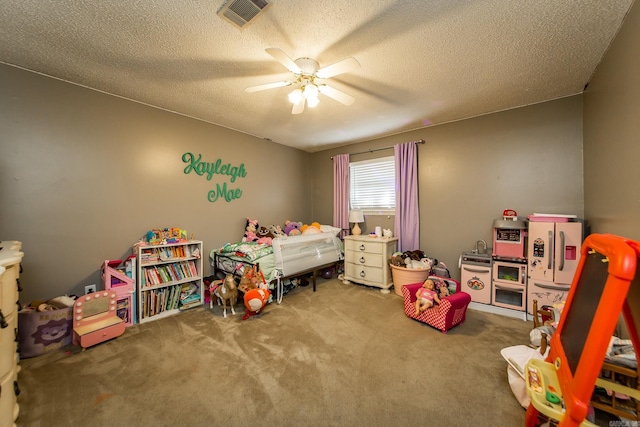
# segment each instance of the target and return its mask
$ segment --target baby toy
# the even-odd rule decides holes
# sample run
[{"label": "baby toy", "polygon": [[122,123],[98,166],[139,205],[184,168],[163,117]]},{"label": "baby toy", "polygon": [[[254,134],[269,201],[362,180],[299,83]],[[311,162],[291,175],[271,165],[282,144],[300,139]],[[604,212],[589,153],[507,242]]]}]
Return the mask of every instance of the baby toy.
[{"label": "baby toy", "polygon": [[218,301],[218,305],[223,305],[223,316],[227,318],[227,304],[229,304],[231,309],[232,314],[236,315],[234,307],[237,300],[237,289],[235,281],[232,274],[228,274],[223,281],[219,280],[212,282],[209,289],[210,295],[210,308],[213,308],[213,296],[217,297]]},{"label": "baby toy", "polygon": [[415,314],[417,315],[422,312],[434,305],[434,302],[439,304],[440,300],[436,291],[435,290],[435,282],[431,279],[426,279],[423,284],[422,287],[417,290],[416,295],[417,298],[415,304]]}]

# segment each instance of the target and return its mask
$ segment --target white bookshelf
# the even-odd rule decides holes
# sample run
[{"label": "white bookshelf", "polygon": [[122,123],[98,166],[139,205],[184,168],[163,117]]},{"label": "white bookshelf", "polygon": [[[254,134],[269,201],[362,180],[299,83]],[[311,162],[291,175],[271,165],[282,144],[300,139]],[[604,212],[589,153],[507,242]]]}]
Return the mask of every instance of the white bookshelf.
[{"label": "white bookshelf", "polygon": [[202,266],[203,245],[201,241],[192,240],[178,243],[138,245],[135,249],[137,261],[137,279],[136,283],[137,303],[137,315],[140,323],[167,317],[186,309],[202,305],[204,301]]}]

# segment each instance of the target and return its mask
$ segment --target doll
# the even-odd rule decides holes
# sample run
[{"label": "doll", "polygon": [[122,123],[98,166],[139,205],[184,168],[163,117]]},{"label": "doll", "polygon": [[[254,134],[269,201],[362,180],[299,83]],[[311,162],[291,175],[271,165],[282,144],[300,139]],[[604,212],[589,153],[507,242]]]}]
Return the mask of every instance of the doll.
[{"label": "doll", "polygon": [[440,300],[436,291],[435,290],[435,284],[433,280],[427,278],[424,282],[421,288],[418,289],[416,293],[416,298],[415,307],[416,311],[415,314],[417,315],[422,312],[434,305],[434,302],[439,304]]}]

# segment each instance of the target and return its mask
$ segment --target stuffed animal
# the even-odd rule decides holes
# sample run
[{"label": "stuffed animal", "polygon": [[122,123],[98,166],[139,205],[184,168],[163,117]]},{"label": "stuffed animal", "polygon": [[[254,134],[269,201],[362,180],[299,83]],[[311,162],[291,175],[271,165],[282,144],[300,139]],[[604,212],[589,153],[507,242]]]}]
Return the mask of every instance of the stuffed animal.
[{"label": "stuffed animal", "polygon": [[268,228],[264,226],[260,226],[257,231],[256,233],[258,237],[258,238],[267,237],[271,238],[275,237],[273,233]]},{"label": "stuffed animal", "polygon": [[416,269],[431,270],[432,266],[432,261],[428,258],[423,258],[420,260],[415,260],[407,258],[405,261],[407,263],[407,267],[409,268]]},{"label": "stuffed animal", "polygon": [[244,294],[244,304],[246,308],[246,311],[242,319],[245,320],[252,316],[260,313],[267,303],[272,293],[267,289],[253,289]]},{"label": "stuffed animal", "polygon": [[305,234],[316,234],[321,232],[320,224],[318,222],[314,222],[310,225],[305,224],[300,228],[301,234],[307,235]]},{"label": "stuffed animal", "polygon": [[271,225],[269,228],[270,231],[274,238],[280,237],[284,237],[288,236],[286,234],[279,225]]},{"label": "stuffed animal", "polygon": [[403,254],[405,258],[407,258],[418,261],[425,257],[425,255],[423,251],[419,250],[415,250],[411,251],[405,251]]},{"label": "stuffed animal", "polygon": [[258,239],[257,232],[259,226],[258,224],[258,220],[252,220],[247,217],[246,219],[246,223],[244,235],[242,239],[243,242],[252,242]]},{"label": "stuffed animal", "polygon": [[285,220],[285,227],[284,231],[288,237],[289,236],[300,235],[301,233],[300,229],[303,223],[299,222],[295,222],[287,220],[286,222]]},{"label": "stuffed animal", "polygon": [[262,273],[263,272],[258,271],[257,266],[253,266],[252,268],[245,267],[241,278],[238,287],[239,290],[246,294],[248,291],[262,287],[266,285],[266,282]]},{"label": "stuffed animal", "polygon": [[406,265],[404,261],[404,259],[401,252],[396,252],[392,255],[391,260],[391,264],[397,267],[406,267]]},{"label": "stuffed animal", "polygon": [[260,226],[257,231],[256,236],[257,234],[257,238],[256,243],[271,245],[272,244],[272,240],[274,236],[268,228],[264,226]]}]

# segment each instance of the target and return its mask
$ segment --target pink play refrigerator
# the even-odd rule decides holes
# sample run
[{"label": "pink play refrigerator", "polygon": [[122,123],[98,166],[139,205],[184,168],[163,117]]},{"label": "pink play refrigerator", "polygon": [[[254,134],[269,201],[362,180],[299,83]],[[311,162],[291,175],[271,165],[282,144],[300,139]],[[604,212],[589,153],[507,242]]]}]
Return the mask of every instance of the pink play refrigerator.
[{"label": "pink play refrigerator", "polygon": [[553,221],[548,218],[537,219],[529,216],[527,258],[528,272],[527,312],[532,315],[534,298],[538,301],[538,307],[545,305],[551,305],[565,300],[572,282],[580,257],[580,251],[583,238],[583,224],[579,222],[570,222],[566,219],[562,218]]}]

